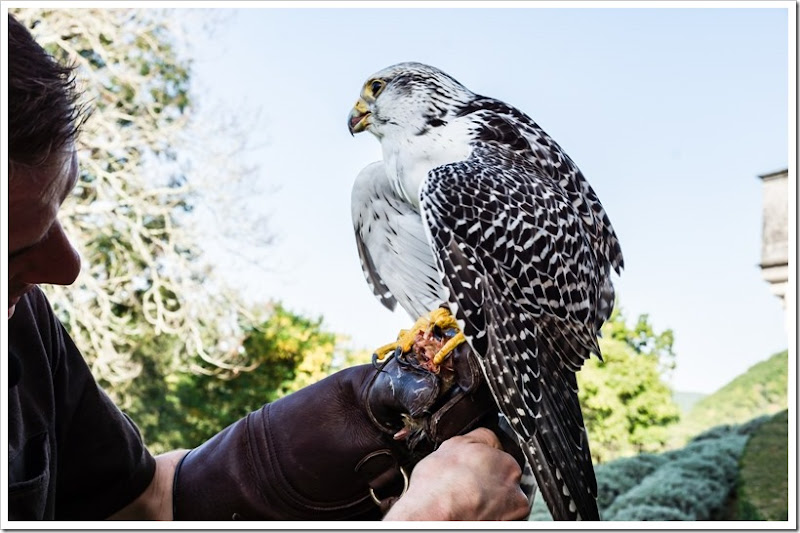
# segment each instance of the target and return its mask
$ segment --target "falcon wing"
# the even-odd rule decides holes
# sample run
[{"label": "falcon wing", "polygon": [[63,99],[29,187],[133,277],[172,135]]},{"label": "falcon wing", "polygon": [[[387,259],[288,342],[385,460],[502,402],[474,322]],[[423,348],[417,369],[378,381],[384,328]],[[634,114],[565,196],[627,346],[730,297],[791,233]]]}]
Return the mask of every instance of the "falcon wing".
[{"label": "falcon wing", "polygon": [[365,277],[373,292],[388,309],[394,310],[397,303],[415,320],[444,302],[439,275],[434,263],[434,258],[419,213],[395,192],[388,179],[382,162],[376,162],[367,166],[359,174],[354,183],[351,200],[352,217],[358,251]]},{"label": "falcon wing", "polygon": [[600,284],[587,231],[564,192],[547,180],[528,158],[507,150],[490,149],[479,143],[469,160],[436,168],[429,173],[421,195],[421,210],[444,286],[449,290],[449,304],[484,371],[501,412],[527,445],[523,447],[549,508],[555,519],[598,519],[596,500],[597,489],[574,374],[591,351],[600,354],[592,322]]},{"label": "falcon wing", "polygon": [[501,124],[500,131],[484,131],[484,140],[509,141],[502,138],[506,124],[513,125],[513,133],[510,137],[515,143],[523,138],[527,143],[525,147],[536,162],[542,174],[550,177],[559,187],[572,204],[588,231],[593,237],[592,241],[596,257],[606,259],[605,264],[601,264],[605,278],[595,317],[595,327],[598,332],[604,323],[610,316],[615,300],[613,286],[610,279],[610,272],[612,268],[619,274],[624,266],[624,261],[619,241],[606,212],[597,195],[578,167],[553,139],[537,124],[528,115],[501,101],[486,97],[479,97],[471,101],[460,110],[460,116],[471,114],[484,120],[499,120],[505,124]]}]

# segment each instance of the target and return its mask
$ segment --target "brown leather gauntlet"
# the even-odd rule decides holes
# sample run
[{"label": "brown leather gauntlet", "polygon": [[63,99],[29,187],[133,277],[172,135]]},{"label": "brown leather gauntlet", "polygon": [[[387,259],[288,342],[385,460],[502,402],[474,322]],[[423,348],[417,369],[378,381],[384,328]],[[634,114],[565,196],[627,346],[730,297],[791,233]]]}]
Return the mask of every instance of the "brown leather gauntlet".
[{"label": "brown leather gauntlet", "polygon": [[446,379],[419,366],[414,359],[395,354],[382,363],[348,368],[247,415],[189,453],[176,468],[173,494],[175,520],[347,520],[380,519],[394,498],[403,491],[404,479],[416,463],[449,437],[469,431],[485,420],[496,419],[494,402],[465,343],[452,352],[453,373]]}]

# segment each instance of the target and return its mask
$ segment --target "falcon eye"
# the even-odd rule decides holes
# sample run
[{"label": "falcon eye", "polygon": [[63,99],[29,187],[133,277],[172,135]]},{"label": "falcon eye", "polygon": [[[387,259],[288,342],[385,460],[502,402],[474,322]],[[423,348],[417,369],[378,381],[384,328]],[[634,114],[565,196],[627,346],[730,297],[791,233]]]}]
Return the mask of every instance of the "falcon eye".
[{"label": "falcon eye", "polygon": [[384,83],[380,80],[375,80],[371,82],[370,87],[373,97],[376,97],[383,88],[384,87]]}]

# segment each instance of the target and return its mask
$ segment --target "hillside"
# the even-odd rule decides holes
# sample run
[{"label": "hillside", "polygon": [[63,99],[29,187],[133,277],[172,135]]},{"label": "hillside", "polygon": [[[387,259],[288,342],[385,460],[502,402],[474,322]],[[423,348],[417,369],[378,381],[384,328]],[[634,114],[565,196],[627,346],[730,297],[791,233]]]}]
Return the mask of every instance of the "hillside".
[{"label": "hillside", "polygon": [[782,351],[756,364],[714,393],[699,400],[681,421],[675,432],[675,445],[681,445],[689,438],[708,428],[721,424],[736,424],[744,422],[760,415],[773,414],[787,408],[788,351]]}]

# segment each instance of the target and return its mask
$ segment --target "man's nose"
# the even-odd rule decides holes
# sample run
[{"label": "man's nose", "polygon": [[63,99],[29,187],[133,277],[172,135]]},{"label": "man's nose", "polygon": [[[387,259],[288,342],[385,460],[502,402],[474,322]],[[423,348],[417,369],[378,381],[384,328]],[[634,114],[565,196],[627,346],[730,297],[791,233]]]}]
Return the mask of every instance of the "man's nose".
[{"label": "man's nose", "polygon": [[55,221],[45,238],[36,245],[35,249],[30,251],[30,266],[25,281],[31,284],[38,284],[43,283],[61,285],[69,285],[74,282],[80,271],[80,257],[70,242],[59,221]]}]

